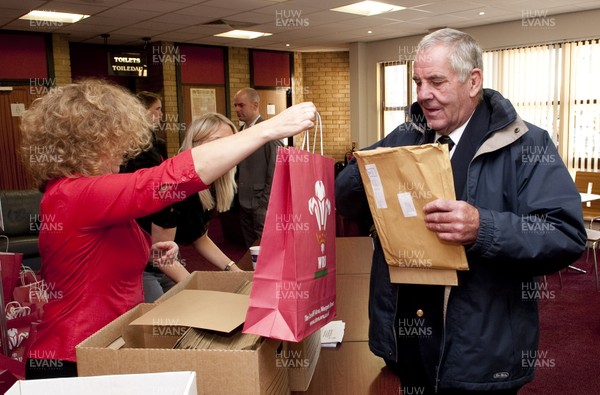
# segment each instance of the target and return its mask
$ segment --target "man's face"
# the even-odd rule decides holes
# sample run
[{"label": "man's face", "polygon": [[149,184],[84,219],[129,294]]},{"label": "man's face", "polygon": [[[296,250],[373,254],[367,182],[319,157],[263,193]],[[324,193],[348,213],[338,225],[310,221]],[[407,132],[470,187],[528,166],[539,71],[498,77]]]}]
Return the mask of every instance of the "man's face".
[{"label": "man's face", "polygon": [[234,107],[238,118],[245,123],[249,123],[253,121],[258,115],[258,103],[250,101],[246,94],[242,94],[234,96]]},{"label": "man's face", "polygon": [[439,45],[429,48],[417,54],[414,65],[414,80],[417,86],[417,101],[422,109],[429,127],[443,135],[447,135],[466,122],[474,110],[476,101],[474,99],[478,95],[480,79],[481,73],[479,69],[475,69],[464,83],[459,81],[459,76],[451,67],[449,59],[449,48]]}]

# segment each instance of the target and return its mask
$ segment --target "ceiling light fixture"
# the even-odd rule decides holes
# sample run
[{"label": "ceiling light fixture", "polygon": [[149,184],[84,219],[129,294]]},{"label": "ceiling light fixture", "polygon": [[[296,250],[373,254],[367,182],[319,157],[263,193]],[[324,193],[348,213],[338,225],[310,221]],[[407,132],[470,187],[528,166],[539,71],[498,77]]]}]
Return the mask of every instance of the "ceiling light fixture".
[{"label": "ceiling light fixture", "polygon": [[363,1],[356,3],[331,9],[331,11],[343,12],[348,13],[365,16],[370,16],[402,10],[407,7],[398,6],[375,1]]},{"label": "ceiling light fixture", "polygon": [[18,19],[41,21],[63,23],[75,23],[80,21],[89,17],[90,15],[67,13],[48,11],[34,10],[23,16]]},{"label": "ceiling light fixture", "polygon": [[240,39],[253,39],[261,37],[264,37],[272,35],[271,33],[257,32],[253,31],[239,30],[232,30],[227,32],[213,35],[219,37],[235,38]]}]

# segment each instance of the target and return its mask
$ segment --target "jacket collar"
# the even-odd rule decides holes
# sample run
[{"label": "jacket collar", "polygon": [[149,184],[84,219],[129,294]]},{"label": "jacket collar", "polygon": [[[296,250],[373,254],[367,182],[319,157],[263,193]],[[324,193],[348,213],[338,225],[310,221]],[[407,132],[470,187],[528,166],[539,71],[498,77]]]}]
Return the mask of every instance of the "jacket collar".
[{"label": "jacket collar", "polygon": [[510,101],[502,96],[499,92],[489,89],[484,89],[484,100],[488,102],[492,110],[491,115],[489,130],[484,141],[478,150],[475,156],[500,149],[511,144],[523,136],[528,130],[527,126],[517,113]]},{"label": "jacket collar", "polygon": [[[489,129],[484,138],[484,142],[479,148],[476,155],[496,150],[510,144],[518,139],[528,131],[528,128],[524,122],[518,115],[509,100],[505,98],[497,91],[490,89],[483,89],[483,101],[487,102],[478,104],[483,105],[487,103],[491,109],[491,117],[489,125]],[[411,122],[415,129],[422,134],[424,142],[433,142],[434,131],[427,126],[425,117],[419,104],[416,102],[411,105],[410,112],[410,116]]]}]

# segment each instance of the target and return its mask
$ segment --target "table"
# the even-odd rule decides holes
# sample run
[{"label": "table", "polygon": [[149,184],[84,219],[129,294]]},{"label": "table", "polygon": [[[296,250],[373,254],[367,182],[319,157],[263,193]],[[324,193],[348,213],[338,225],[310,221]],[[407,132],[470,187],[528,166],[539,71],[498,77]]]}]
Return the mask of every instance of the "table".
[{"label": "table", "polygon": [[310,386],[306,392],[293,392],[294,395],[326,394],[330,395],[363,394],[401,394],[399,378],[385,366],[385,362],[370,351],[368,344],[368,299],[369,283],[373,245],[370,237],[337,237],[336,242],[336,257],[337,287],[336,291],[337,319],[344,321],[346,325],[343,343],[335,348],[322,348],[319,359]]},{"label": "table", "polygon": [[291,392],[295,395],[320,395],[324,394],[331,395],[363,394],[367,395],[392,394],[400,394],[400,379],[386,367],[384,361],[370,352],[367,341],[349,341],[345,339],[343,343],[334,349],[322,348],[317,366],[308,390],[304,392]]},{"label": "table", "polygon": [[[600,199],[600,195],[598,194],[580,192],[581,199],[582,203],[586,203],[587,207],[591,206],[590,202]],[[581,273],[586,273],[586,271],[580,268],[573,265],[569,265],[568,268],[575,270]],[[592,221],[593,223],[593,218]],[[591,228],[591,223],[590,226]]]}]

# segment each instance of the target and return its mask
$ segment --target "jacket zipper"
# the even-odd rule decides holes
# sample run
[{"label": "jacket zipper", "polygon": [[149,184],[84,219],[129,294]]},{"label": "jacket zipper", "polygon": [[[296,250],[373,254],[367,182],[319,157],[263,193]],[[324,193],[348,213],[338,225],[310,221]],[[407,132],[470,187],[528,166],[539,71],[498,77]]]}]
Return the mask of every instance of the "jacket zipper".
[{"label": "jacket zipper", "polygon": [[[434,392],[438,394],[438,388],[440,379],[439,378],[442,360],[444,355],[445,349],[446,328],[446,324],[447,306],[443,313],[443,332],[442,334],[440,350],[438,363],[436,367],[436,374],[434,388]],[[452,289],[449,285],[448,297],[448,301],[445,303],[449,303],[450,294]],[[445,294],[444,297],[445,300]]]},{"label": "jacket zipper", "polygon": [[396,328],[398,324],[397,318],[398,298],[399,290],[397,286],[395,295],[396,299],[394,315],[393,330],[394,334],[394,338],[395,348],[394,347],[395,353],[395,359],[396,365],[398,362],[398,345],[397,347],[398,339],[397,340],[398,336],[396,329]]}]

